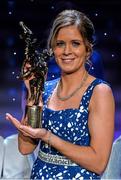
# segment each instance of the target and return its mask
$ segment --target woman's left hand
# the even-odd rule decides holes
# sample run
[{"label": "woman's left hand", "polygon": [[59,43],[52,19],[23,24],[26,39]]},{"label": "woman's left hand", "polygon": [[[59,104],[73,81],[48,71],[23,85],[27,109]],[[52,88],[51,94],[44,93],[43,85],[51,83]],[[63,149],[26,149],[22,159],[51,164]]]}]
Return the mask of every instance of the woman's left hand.
[{"label": "woman's left hand", "polygon": [[6,113],[6,119],[12,122],[12,123],[19,131],[23,133],[24,136],[26,136],[36,139],[42,139],[42,141],[45,137],[47,133],[48,135],[48,131],[46,129],[42,128],[33,128],[30,126],[24,125],[18,120],[10,114],[8,113]]}]

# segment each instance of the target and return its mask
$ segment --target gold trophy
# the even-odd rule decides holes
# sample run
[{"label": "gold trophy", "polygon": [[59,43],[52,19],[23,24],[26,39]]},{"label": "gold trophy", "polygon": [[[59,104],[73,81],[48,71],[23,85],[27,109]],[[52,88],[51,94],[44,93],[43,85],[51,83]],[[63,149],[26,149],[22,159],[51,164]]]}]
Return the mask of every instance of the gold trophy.
[{"label": "gold trophy", "polygon": [[[48,69],[47,65],[47,61],[48,59],[51,55],[52,54],[45,49],[40,53],[38,50],[38,43],[36,37],[35,39],[32,32],[22,21],[19,23],[23,30],[23,34],[19,37],[25,41],[25,59],[23,62],[21,69],[20,76],[23,80],[27,79],[32,76],[35,77],[29,81],[31,97],[28,99],[33,102],[33,105],[31,106],[27,105],[26,107],[25,114],[28,118],[28,125],[29,125],[34,128],[37,128],[42,127],[41,117],[42,115],[42,107],[39,106],[40,99],[42,99],[42,93],[44,89],[44,83],[46,79]],[[29,63],[29,68],[27,69],[26,67]]]}]

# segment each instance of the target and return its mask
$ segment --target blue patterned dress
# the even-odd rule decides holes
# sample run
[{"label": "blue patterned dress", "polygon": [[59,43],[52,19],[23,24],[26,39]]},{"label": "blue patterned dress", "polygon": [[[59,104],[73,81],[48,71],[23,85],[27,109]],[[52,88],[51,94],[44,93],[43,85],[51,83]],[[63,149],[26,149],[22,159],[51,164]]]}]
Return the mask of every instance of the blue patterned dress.
[{"label": "blue patterned dress", "polygon": [[[89,146],[90,142],[90,136],[88,126],[88,107],[93,90],[95,86],[101,83],[106,83],[100,79],[95,79],[88,87],[83,95],[82,99],[80,103],[79,109],[72,108],[63,110],[59,110],[55,111],[48,108],[47,105],[48,99],[52,93],[57,84],[58,80],[54,80],[46,83],[45,88],[45,92],[43,96],[44,105],[43,110],[43,114],[42,121],[43,127],[49,130],[56,135],[65,140],[77,145],[84,146]],[[82,180],[83,179],[100,179],[99,175],[84,168],[76,164],[77,165],[72,166],[64,165],[60,165],[44,161],[38,156],[38,157],[35,162],[31,173],[31,179],[47,179],[51,180],[56,179],[74,179],[72,180],[78,179]],[[51,147],[51,150],[48,145],[43,142],[41,142],[40,147],[41,151],[45,153],[50,154],[62,156],[64,156],[57,151],[57,150]]]}]

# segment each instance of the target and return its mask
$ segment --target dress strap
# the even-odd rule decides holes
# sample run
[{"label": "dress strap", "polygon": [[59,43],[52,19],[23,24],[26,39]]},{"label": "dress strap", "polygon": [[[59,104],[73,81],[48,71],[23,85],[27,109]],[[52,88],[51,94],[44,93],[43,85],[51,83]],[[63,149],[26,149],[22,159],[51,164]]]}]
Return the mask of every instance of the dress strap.
[{"label": "dress strap", "polygon": [[85,109],[86,107],[88,110],[88,106],[93,92],[94,88],[98,85],[102,83],[107,84],[109,87],[110,85],[108,83],[101,79],[97,78],[96,79],[95,78],[87,88],[83,95],[81,100],[79,109],[83,108],[82,107],[83,105]]},{"label": "dress strap", "polygon": [[56,86],[59,80],[59,78],[54,80],[48,81],[45,82],[43,96],[42,97],[44,105],[46,103],[49,97],[52,93]]}]

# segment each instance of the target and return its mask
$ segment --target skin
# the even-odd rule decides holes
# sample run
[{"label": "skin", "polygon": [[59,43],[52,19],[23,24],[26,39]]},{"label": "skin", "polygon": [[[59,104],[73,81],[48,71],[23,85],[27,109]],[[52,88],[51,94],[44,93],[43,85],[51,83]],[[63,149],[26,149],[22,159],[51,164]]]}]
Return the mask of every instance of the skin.
[{"label": "skin", "polygon": [[[91,138],[90,146],[83,146],[75,145],[64,140],[56,136],[50,132],[43,128],[39,129],[34,129],[23,124],[27,121],[23,118],[22,122],[20,122],[10,114],[6,114],[6,119],[10,120],[19,130],[19,149],[21,153],[26,154],[31,153],[35,149],[37,145],[33,139],[39,139],[45,141],[47,144],[49,138],[51,146],[73,161],[85,168],[96,173],[101,174],[104,170],[108,161],[112,145],[113,140],[114,126],[114,99],[110,87],[105,84],[100,84],[95,87],[90,101],[89,108],[89,114],[88,125]],[[60,29],[57,36],[53,49],[55,56],[56,60],[62,71],[61,80],[61,90],[60,94],[62,97],[70,94],[79,86],[79,82],[81,82],[84,75],[86,71],[84,65],[85,61],[89,54],[86,50],[85,44],[83,39],[77,28],[74,26],[69,26]],[[55,110],[58,110],[72,108],[78,108],[83,94],[92,81],[95,79],[93,76],[89,75],[85,83],[81,89],[70,98],[66,101],[62,101],[58,99],[56,94],[57,90],[57,86],[55,89],[48,103],[48,108]]]},{"label": "skin", "polygon": [[81,70],[81,71],[85,71],[84,64],[87,55],[86,48],[83,39],[80,35],[80,33],[75,26],[68,26],[70,27],[65,27],[61,29],[60,30],[58,34],[57,38],[55,42],[55,47],[54,45],[53,49],[55,56],[57,64],[59,65],[61,69],[63,74],[69,74],[76,73]]}]

